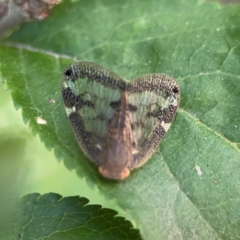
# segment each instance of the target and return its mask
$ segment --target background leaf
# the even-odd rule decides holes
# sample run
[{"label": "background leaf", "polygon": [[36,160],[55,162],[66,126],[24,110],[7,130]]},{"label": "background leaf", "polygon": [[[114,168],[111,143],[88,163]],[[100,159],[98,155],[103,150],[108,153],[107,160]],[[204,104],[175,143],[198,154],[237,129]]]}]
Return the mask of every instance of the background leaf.
[{"label": "background leaf", "polygon": [[[18,233],[18,238],[23,240],[36,239],[79,239],[80,235],[82,240],[95,239],[105,240],[106,239],[141,239],[138,230],[132,228],[132,224],[121,217],[116,217],[117,212],[110,209],[103,208],[99,205],[88,205],[88,199],[81,197],[67,197],[63,198],[60,195],[52,193],[42,195],[36,193],[23,196],[18,203],[18,207],[15,216],[16,220],[15,228]],[[12,231],[12,238],[16,240],[16,234],[14,238],[15,231]]]},{"label": "background leaf", "polygon": [[[240,23],[239,6],[222,6],[217,3],[209,3],[186,0],[160,1],[112,1],[103,0],[95,2],[87,1],[64,2],[53,9],[51,17],[42,22],[27,24],[0,45],[1,78],[7,80],[7,86],[11,89],[15,106],[22,107],[23,121],[28,122],[33,133],[38,134],[48,149],[53,148],[58,159],[62,159],[68,169],[76,169],[79,178],[85,177],[90,187],[96,187],[109,199],[114,198],[122,209],[136,224],[145,239],[236,239],[240,234],[240,174],[239,170],[240,162],[239,144],[240,140],[240,111],[238,111],[238,103],[240,99],[239,64]],[[161,72],[174,76],[181,87],[181,101],[180,108],[172,126],[152,158],[141,168],[133,172],[127,180],[120,182],[112,182],[101,179],[95,166],[84,157],[75,140],[64,110],[60,89],[60,75],[66,65],[76,60],[93,61],[128,79],[147,73]],[[35,121],[38,115],[47,121],[47,125],[40,125]],[[50,103],[49,99],[54,99],[55,103]]]}]

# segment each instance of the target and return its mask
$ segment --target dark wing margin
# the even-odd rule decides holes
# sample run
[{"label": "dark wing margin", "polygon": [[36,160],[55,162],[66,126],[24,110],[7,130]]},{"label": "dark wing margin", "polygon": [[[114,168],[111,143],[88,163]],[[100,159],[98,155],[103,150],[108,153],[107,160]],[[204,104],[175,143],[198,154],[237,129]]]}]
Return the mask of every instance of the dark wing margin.
[{"label": "dark wing margin", "polygon": [[68,67],[66,67],[63,73],[63,80],[64,82],[69,80],[73,82],[74,82],[78,79],[83,78],[87,78],[90,82],[90,80],[95,81],[103,85],[108,88],[115,89],[119,89],[123,92],[126,88],[126,84],[127,85],[125,81],[114,73],[107,69],[97,64],[90,62],[78,62],[70,64]]}]

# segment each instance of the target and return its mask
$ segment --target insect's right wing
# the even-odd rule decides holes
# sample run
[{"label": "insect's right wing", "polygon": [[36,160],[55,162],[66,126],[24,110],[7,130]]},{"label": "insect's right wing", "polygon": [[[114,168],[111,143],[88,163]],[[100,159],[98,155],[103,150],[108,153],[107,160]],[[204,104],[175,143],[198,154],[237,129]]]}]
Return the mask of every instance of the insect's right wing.
[{"label": "insect's right wing", "polygon": [[135,79],[130,83],[128,85],[127,90],[129,94],[129,101],[133,132],[133,144],[135,149],[133,153],[133,164],[130,168],[135,168],[140,166],[146,162],[151,156],[157,147],[164,135],[168,131],[178,107],[180,99],[180,90],[178,85],[172,77],[162,74],[148,74]]}]

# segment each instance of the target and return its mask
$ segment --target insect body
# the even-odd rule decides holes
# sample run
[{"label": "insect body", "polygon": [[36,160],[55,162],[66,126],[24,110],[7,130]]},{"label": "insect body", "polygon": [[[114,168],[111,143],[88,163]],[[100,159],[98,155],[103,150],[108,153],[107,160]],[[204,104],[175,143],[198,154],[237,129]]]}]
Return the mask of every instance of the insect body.
[{"label": "insect body", "polygon": [[78,62],[70,65],[65,69],[62,79],[62,93],[66,111],[73,129],[76,138],[83,152],[99,167],[99,171],[102,176],[112,179],[124,179],[129,175],[131,170],[140,166],[150,158],[170,126],[179,104],[180,98],[180,92],[179,87],[175,80],[169,76],[162,74],[150,74],[144,75],[133,80],[129,83],[112,72],[96,64],[88,62]]}]

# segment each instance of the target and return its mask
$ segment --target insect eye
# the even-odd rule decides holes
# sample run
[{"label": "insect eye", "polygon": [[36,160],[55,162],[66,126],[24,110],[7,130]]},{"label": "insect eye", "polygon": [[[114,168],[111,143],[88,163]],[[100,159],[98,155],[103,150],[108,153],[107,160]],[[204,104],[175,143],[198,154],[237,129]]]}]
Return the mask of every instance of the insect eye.
[{"label": "insect eye", "polygon": [[71,76],[72,72],[70,69],[67,69],[65,72],[65,76],[69,76],[67,77]]},{"label": "insect eye", "polygon": [[176,87],[174,87],[172,91],[174,92],[172,93],[178,93],[179,91],[180,90]]}]

